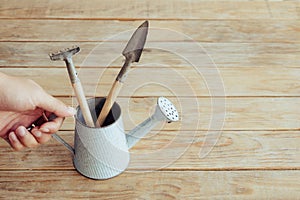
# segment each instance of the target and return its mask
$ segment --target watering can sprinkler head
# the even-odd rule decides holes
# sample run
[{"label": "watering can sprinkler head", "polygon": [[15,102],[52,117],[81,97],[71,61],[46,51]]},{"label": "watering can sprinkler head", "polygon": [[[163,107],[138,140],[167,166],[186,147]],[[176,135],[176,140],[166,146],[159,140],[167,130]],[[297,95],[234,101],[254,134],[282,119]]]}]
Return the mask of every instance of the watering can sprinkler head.
[{"label": "watering can sprinkler head", "polygon": [[147,119],[133,129],[126,135],[127,137],[127,141],[128,147],[129,149],[134,146],[137,142],[154,128],[159,122],[163,122],[164,121],[169,123],[174,122],[179,120],[179,115],[176,108],[175,107],[171,101],[164,97],[159,97],[157,100],[157,105],[154,113]]},{"label": "watering can sprinkler head", "polygon": [[179,120],[179,115],[176,108],[175,107],[172,103],[171,101],[164,97],[159,97],[157,100],[157,105],[156,110],[154,116],[158,118],[159,120],[160,118],[164,119],[169,123],[174,122]]}]

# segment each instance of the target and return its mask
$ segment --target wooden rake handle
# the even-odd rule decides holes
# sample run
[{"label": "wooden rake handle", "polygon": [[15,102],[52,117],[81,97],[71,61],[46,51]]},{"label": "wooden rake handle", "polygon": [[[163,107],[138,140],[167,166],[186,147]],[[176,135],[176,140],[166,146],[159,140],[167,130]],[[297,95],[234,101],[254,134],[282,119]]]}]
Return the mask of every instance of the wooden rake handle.
[{"label": "wooden rake handle", "polygon": [[103,107],[97,120],[96,125],[98,127],[104,126],[103,125],[103,124],[111,109],[121,89],[123,85],[123,83],[117,80],[113,83],[113,85],[109,93],[107,98],[106,99]]},{"label": "wooden rake handle", "polygon": [[80,81],[78,79],[76,82],[72,84],[73,88],[74,88],[75,94],[77,98],[77,100],[79,104],[83,117],[87,126],[91,127],[95,127],[94,122],[91,115],[88,104],[85,98],[84,92]]}]

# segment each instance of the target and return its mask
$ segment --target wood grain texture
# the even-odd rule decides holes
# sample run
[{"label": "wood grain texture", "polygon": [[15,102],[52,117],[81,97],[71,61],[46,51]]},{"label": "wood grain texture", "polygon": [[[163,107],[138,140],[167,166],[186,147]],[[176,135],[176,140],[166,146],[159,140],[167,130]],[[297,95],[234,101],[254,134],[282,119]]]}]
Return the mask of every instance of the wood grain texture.
[{"label": "wood grain texture", "polygon": [[[0,184],[2,190],[1,197],[10,197],[13,199],[23,198],[30,199],[103,199],[165,199],[169,200],[178,199],[260,199],[262,196],[267,199],[297,199],[300,194],[300,187],[298,179],[299,175],[299,171],[243,171],[195,172],[176,171],[172,172],[130,173],[125,173],[115,178],[104,181],[97,181],[89,180],[79,175],[74,171],[46,171],[42,172],[6,171],[1,171],[0,173],[2,180]],[[51,183],[45,192],[45,184],[49,185]]]},{"label": "wood grain texture", "polygon": [[[147,41],[145,49],[141,57],[140,63],[135,63],[134,66],[150,66],[161,67],[165,66],[180,67],[184,67],[191,66],[191,63],[197,67],[213,67],[214,63],[219,68],[227,68],[232,67],[237,68],[249,67],[253,68],[266,67],[278,68],[287,67],[300,67],[300,43],[215,43],[197,42],[189,40],[185,42],[155,42]],[[53,51],[55,51],[76,45],[81,46],[81,52],[73,57],[76,66],[85,67],[102,68],[110,66],[121,67],[124,59],[121,53],[127,42],[112,42],[108,40],[104,42],[60,42],[56,43],[46,42],[0,42],[0,67],[31,67],[29,68],[41,67],[45,68],[52,67],[60,67],[65,68],[64,62],[56,62],[50,61],[48,54]]]},{"label": "wood grain texture", "polygon": [[[300,68],[281,67],[281,68],[264,67],[256,68],[247,67],[225,68],[199,68],[192,66],[179,67],[165,66],[160,67],[150,66],[133,66],[123,87],[118,96],[125,97],[142,97],[165,96],[194,97],[254,97],[258,96],[271,97],[297,97],[300,93],[300,85],[299,81],[300,75]],[[73,92],[68,76],[66,68],[2,68],[1,71],[10,75],[24,77],[34,80],[44,88],[49,93],[56,96],[72,96]],[[78,73],[84,89],[86,96],[107,96],[112,84],[121,67],[110,67],[108,68],[78,68]],[[143,75],[148,73],[148,77]]]},{"label": "wood grain texture", "polygon": [[32,18],[41,19],[45,18],[88,19],[114,19],[121,20],[148,19],[162,19],[166,20],[181,19],[217,19],[221,20],[226,19],[299,19],[299,1],[250,1],[246,0],[240,1],[232,0],[228,1],[207,1],[191,0],[187,1],[177,0],[164,0],[166,1],[152,0],[143,1],[135,0],[128,0],[125,4],[118,1],[102,0],[90,0],[85,2],[78,0],[53,1],[47,0],[34,1],[28,0],[24,0],[21,2],[17,0],[3,0],[1,5],[0,18],[22,18],[20,19]]},{"label": "wood grain texture", "polygon": [[[222,43],[226,42],[245,43],[245,42],[252,43],[271,43],[275,42],[280,43],[300,43],[300,36],[298,28],[300,25],[300,20],[267,20],[212,20],[172,21],[152,20],[149,22],[151,27],[148,34],[147,41],[185,41],[187,38],[201,42],[211,42]],[[44,41],[53,42],[72,41],[81,42],[104,41],[110,38],[112,41],[127,41],[130,37],[133,31],[140,23],[140,21],[112,21],[90,20],[26,20],[25,24],[23,20],[5,19],[0,19],[0,27],[1,25],[0,34],[1,36],[0,41],[17,41],[22,42],[35,41]]]},{"label": "wood grain texture", "polygon": [[[161,170],[182,170],[186,171],[193,170],[288,170],[300,170],[299,148],[300,136],[298,131],[222,131],[215,146],[211,146],[212,148],[210,153],[204,157],[200,157],[200,151],[207,147],[206,136],[214,133],[205,131],[153,131],[142,140],[141,139],[131,151],[131,161],[127,170],[128,172],[139,173],[148,170],[152,171]],[[3,141],[0,142],[1,170],[70,170],[74,169],[72,162],[72,154],[62,145],[53,139],[48,143],[40,147],[22,152],[12,152],[12,149]],[[73,146],[74,135],[73,131],[61,131],[58,134]]]}]

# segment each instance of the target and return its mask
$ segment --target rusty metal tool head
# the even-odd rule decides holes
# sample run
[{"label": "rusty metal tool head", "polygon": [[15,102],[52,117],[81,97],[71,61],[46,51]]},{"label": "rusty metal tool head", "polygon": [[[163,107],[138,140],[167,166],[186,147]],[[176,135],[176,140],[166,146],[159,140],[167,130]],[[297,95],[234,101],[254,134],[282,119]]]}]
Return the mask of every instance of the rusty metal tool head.
[{"label": "rusty metal tool head", "polygon": [[148,21],[146,21],[138,27],[131,37],[122,53],[126,59],[124,64],[122,68],[117,77],[117,81],[124,82],[125,79],[129,68],[130,68],[130,64],[134,62],[139,62],[140,57],[142,53],[146,40],[148,32],[148,28],[149,24]]},{"label": "rusty metal tool head", "polygon": [[78,78],[77,77],[77,73],[75,67],[73,63],[72,56],[76,54],[80,51],[80,47],[76,46],[74,46],[74,47],[61,50],[55,53],[50,53],[49,55],[51,60],[54,61],[60,60],[65,61],[67,68],[70,79],[72,83],[74,83],[76,82]]},{"label": "rusty metal tool head", "polygon": [[50,59],[54,61],[59,60],[63,60],[64,62],[67,58],[71,57],[76,54],[80,51],[80,47],[76,46],[73,46],[75,47],[65,49],[63,50],[58,51],[60,52],[54,53],[50,53]]}]

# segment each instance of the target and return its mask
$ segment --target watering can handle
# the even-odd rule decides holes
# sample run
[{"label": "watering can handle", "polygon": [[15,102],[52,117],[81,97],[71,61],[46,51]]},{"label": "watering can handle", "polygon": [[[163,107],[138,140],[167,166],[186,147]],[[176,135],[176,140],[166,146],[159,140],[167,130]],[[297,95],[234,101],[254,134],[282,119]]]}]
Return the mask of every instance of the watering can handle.
[{"label": "watering can handle", "polygon": [[51,135],[53,136],[52,137],[56,140],[62,144],[73,154],[75,153],[74,150],[74,148],[63,139],[58,135],[55,133]]},{"label": "watering can handle", "polygon": [[[54,114],[55,113],[49,114],[51,115],[47,117],[44,112],[43,115],[40,117],[34,122],[33,122],[31,126],[26,129],[29,131],[31,131],[35,126],[39,126],[48,121],[51,121],[58,117]],[[55,133],[51,135],[53,136],[52,137],[62,144],[73,154],[74,154],[74,150],[72,146],[70,145],[63,139],[58,135]]]}]

